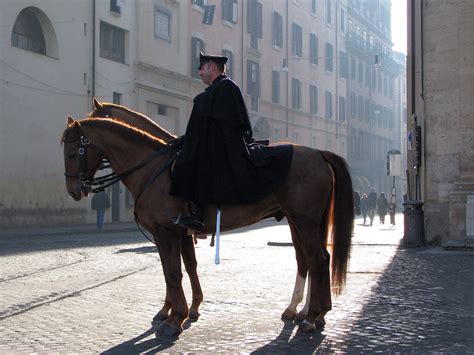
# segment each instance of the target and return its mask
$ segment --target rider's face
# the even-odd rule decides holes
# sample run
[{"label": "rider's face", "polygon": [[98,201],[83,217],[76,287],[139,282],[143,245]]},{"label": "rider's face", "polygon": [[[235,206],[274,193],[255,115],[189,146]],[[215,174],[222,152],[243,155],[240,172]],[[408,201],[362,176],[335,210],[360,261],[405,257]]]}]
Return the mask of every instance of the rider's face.
[{"label": "rider's face", "polygon": [[214,78],[213,77],[214,75],[213,71],[214,67],[214,63],[210,62],[209,62],[202,65],[201,66],[198,71],[198,75],[202,78],[201,79],[205,84],[210,85],[212,84]]}]

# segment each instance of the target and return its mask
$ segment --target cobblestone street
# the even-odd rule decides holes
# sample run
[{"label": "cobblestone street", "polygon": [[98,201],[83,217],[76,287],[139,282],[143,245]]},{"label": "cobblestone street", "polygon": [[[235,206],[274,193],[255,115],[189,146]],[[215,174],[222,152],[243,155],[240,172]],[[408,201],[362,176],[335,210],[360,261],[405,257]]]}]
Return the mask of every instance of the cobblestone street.
[{"label": "cobblestone street", "polygon": [[[297,324],[283,322],[279,317],[290,301],[296,274],[296,265],[293,248],[288,246],[269,246],[268,242],[285,244],[290,241],[289,229],[285,223],[262,222],[252,228],[224,234],[221,240],[221,265],[214,265],[214,248],[209,247],[209,240],[199,240],[196,250],[204,298],[200,319],[193,323],[186,323],[185,330],[175,342],[156,340],[150,322],[164,302],[165,285],[158,254],[152,245],[141,236],[131,224],[120,226],[107,225],[105,231],[99,233],[90,228],[81,227],[3,231],[0,240],[0,353],[23,352],[97,353],[182,352],[255,352],[259,353],[368,352],[380,351],[474,353],[474,253],[465,251],[445,251],[438,247],[404,249],[400,244],[403,234],[403,217],[400,213],[396,226],[383,225],[365,226],[357,219],[346,290],[341,296],[333,299],[333,310],[327,314],[325,330],[309,335],[296,334]],[[191,298],[190,286],[186,275],[183,283],[189,303]]]}]

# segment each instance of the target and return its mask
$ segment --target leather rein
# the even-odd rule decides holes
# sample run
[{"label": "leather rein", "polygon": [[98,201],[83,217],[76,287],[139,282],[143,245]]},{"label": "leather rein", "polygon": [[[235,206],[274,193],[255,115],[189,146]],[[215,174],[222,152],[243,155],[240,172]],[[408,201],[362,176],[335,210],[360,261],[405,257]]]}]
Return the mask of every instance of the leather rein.
[{"label": "leather rein", "polygon": [[[179,154],[170,144],[161,149],[156,151],[143,161],[122,173],[118,174],[115,172],[102,176],[96,178],[87,176],[87,149],[89,147],[99,153],[104,157],[104,153],[90,141],[87,137],[82,135],[77,139],[65,140],[64,143],[70,143],[79,141],[79,146],[78,150],[79,156],[79,175],[68,174],[66,171],[64,175],[70,178],[79,178],[82,189],[88,192],[96,193],[103,190],[147,165],[160,156],[175,150],[176,154],[172,154],[170,158],[159,170],[156,174],[152,175],[148,181],[143,185],[135,201],[135,205],[140,197],[148,186],[159,176],[167,170],[172,164]],[[104,158],[98,170],[102,170],[110,167],[110,163]]]}]

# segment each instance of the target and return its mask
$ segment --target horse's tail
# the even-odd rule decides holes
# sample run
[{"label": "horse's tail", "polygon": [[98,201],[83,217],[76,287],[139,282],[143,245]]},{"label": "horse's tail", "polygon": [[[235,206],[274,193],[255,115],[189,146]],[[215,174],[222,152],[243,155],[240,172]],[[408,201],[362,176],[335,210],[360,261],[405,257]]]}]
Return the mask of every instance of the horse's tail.
[{"label": "horse's tail", "polygon": [[333,172],[334,183],[332,201],[332,211],[327,215],[332,221],[331,235],[333,243],[331,269],[332,287],[334,294],[339,295],[345,286],[347,269],[351,248],[351,241],[354,225],[354,212],[352,183],[347,164],[343,158],[329,151],[321,151],[322,156],[331,167]]}]

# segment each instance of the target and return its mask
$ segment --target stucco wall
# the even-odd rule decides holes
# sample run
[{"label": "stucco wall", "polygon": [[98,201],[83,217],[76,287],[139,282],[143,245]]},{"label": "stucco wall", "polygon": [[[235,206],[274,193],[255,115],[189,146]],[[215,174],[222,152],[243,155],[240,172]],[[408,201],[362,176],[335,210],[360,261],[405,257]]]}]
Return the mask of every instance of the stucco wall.
[{"label": "stucco wall", "polygon": [[428,241],[440,241],[465,239],[465,202],[470,189],[465,183],[461,189],[460,184],[474,179],[474,147],[472,140],[474,133],[474,124],[473,120],[474,106],[474,44],[472,40],[474,33],[474,4],[468,0],[463,1],[425,1],[423,27],[423,66],[424,88],[423,92],[425,115],[425,166],[424,170],[426,231]]}]

